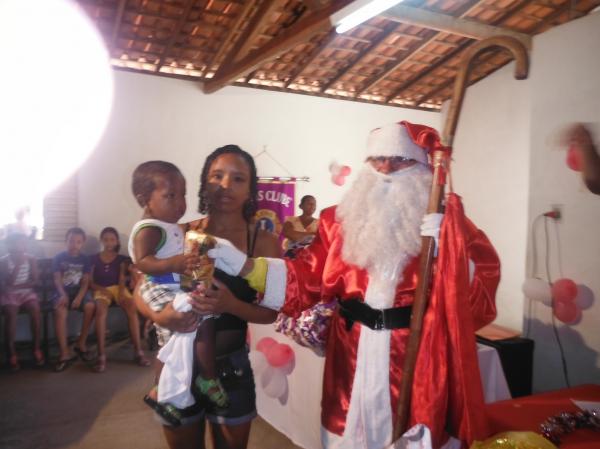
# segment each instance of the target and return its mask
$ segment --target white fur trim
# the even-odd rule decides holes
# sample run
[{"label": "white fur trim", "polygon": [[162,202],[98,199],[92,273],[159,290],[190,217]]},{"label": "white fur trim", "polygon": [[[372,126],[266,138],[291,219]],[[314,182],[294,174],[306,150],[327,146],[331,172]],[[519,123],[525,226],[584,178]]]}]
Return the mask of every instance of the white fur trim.
[{"label": "white fur trim", "polygon": [[[329,432],[322,432],[322,441],[325,448],[330,449],[347,449],[384,448],[391,444],[392,432],[392,416],[389,377],[390,367],[389,360],[390,352],[391,330],[374,330],[361,325],[356,364],[351,396],[344,434],[340,437]],[[381,286],[370,280],[365,297],[365,303],[381,302],[380,296],[382,292]]]},{"label": "white fur trim", "polygon": [[266,281],[266,286],[263,300],[260,303],[261,306],[277,311],[282,307],[285,299],[287,276],[287,267],[284,259],[266,258],[268,266]]},{"label": "white fur trim", "polygon": [[375,129],[370,132],[367,143],[367,157],[390,156],[401,156],[416,160],[425,164],[428,163],[426,151],[413,142],[403,125],[399,123],[393,123]]}]

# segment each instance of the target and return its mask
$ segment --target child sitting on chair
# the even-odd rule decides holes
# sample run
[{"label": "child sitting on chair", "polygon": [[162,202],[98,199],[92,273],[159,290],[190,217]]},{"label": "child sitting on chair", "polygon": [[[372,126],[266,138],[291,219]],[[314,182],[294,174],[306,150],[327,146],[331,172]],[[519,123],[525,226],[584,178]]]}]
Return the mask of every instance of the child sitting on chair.
[{"label": "child sitting on chair", "polygon": [[[180,289],[180,275],[197,266],[199,262],[198,255],[183,255],[184,229],[177,223],[186,211],[185,195],[186,191],[185,180],[179,169],[173,164],[162,161],[149,161],[138,166],[133,173],[132,186],[133,193],[139,205],[144,208],[143,218],[134,225],[129,242],[129,252],[138,269],[145,274],[145,281],[140,290],[143,299],[153,311],[160,311],[171,301],[176,311],[190,311],[189,294]],[[227,407],[228,401],[225,391],[216,376],[214,351],[215,341],[214,320],[204,316],[196,332],[171,334],[168,330],[156,326],[161,349],[157,357],[162,364],[158,364],[158,385],[144,399],[161,417],[174,426],[181,425],[181,410],[194,404],[195,400],[190,391],[194,356],[198,373],[194,383],[199,391],[219,407]]]}]

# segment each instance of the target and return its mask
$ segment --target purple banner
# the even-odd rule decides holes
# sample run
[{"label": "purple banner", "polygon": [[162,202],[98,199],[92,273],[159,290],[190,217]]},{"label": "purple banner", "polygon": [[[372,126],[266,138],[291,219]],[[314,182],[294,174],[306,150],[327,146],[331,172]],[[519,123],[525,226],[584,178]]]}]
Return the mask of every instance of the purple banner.
[{"label": "purple banner", "polygon": [[294,207],[295,183],[272,183],[258,182],[258,210],[255,217],[261,228],[274,233],[282,238],[281,233],[282,227],[286,217],[294,215]]}]

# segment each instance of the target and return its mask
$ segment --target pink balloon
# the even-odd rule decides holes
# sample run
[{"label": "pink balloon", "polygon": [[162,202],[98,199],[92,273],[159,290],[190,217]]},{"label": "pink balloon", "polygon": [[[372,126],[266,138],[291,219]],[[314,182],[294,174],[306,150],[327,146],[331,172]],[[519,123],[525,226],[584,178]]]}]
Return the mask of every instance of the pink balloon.
[{"label": "pink balloon", "polygon": [[581,155],[579,151],[575,147],[571,146],[567,151],[566,163],[569,168],[574,171],[581,172]]},{"label": "pink balloon", "polygon": [[341,175],[346,176],[350,175],[351,171],[351,169],[349,166],[345,166],[345,165],[341,167],[340,172]]},{"label": "pink balloon", "polygon": [[274,346],[278,344],[276,340],[270,337],[265,337],[263,338],[257,342],[256,350],[263,352],[266,355],[269,349]]},{"label": "pink balloon", "polygon": [[339,186],[342,186],[345,182],[345,177],[342,175],[337,175],[332,177],[332,182],[335,184]]},{"label": "pink balloon", "polygon": [[574,301],[577,295],[577,286],[573,280],[565,278],[557,280],[553,283],[551,289],[553,298],[558,301]]},{"label": "pink balloon", "polygon": [[580,312],[576,305],[571,301],[565,301],[557,300],[555,302],[553,312],[556,317],[561,321],[568,324],[573,323],[578,320]]},{"label": "pink balloon", "polygon": [[265,354],[270,365],[274,367],[281,367],[287,364],[294,357],[294,353],[292,349],[289,345],[285,344],[277,344],[270,347]]}]

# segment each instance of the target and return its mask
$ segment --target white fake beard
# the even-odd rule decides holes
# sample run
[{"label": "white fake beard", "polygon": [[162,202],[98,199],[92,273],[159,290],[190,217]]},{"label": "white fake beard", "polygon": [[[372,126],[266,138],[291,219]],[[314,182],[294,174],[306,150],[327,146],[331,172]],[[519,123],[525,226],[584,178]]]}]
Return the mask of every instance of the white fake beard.
[{"label": "white fake beard", "polygon": [[377,172],[367,163],[350,189],[345,195],[337,209],[336,215],[341,224],[343,239],[342,257],[345,262],[367,270],[370,277],[383,281],[390,289],[394,289],[403,279],[402,274],[407,264],[420,252],[421,246],[420,226],[427,209],[432,180],[432,174],[427,166],[419,163],[389,175]]}]

